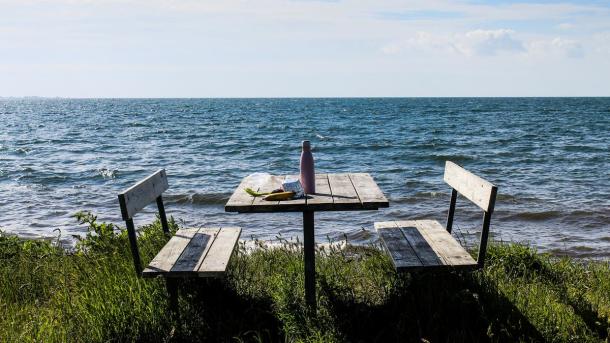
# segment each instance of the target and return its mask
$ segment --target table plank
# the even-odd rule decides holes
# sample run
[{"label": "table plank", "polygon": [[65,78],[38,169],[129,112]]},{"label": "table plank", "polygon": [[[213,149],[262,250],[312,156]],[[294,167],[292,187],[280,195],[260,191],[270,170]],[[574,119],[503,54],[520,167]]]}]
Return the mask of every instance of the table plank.
[{"label": "table plank", "polygon": [[[268,192],[281,187],[281,183],[285,180],[286,176],[272,176],[267,183],[259,187],[245,178],[235,190],[225,207],[225,211],[230,212],[253,213],[282,212],[321,211],[372,210],[389,205],[386,197],[370,175],[365,173],[343,174],[322,174],[316,174],[316,194],[308,195],[308,199],[298,199],[285,201],[269,202],[260,197],[252,197],[245,192],[244,188],[249,187],[253,188],[257,187],[256,191]],[[297,178],[297,174],[287,176]]]},{"label": "table plank", "polygon": [[307,200],[307,208],[311,210],[323,211],[326,210],[333,210],[333,199],[329,181],[328,174],[316,174],[316,194],[311,194]]},{"label": "table plank", "polygon": [[364,208],[371,209],[376,209],[380,207],[389,207],[389,202],[370,174],[366,173],[350,173],[349,176],[352,183]]},{"label": "table plank", "polygon": [[241,232],[241,228],[237,227],[223,227],[219,232],[214,242],[198,270],[200,276],[222,276],[226,270],[227,265],[238,241],[239,236]]},{"label": "table plank", "polygon": [[244,177],[227,202],[225,206],[225,211],[230,212],[237,212],[248,211],[254,201],[254,197],[245,192],[245,188],[252,188],[256,187],[255,192],[259,188],[256,186],[254,181],[249,176]]},{"label": "table plank", "polygon": [[362,207],[359,197],[347,173],[343,173],[341,174],[329,174],[328,177],[333,199],[333,209],[337,210],[344,209],[357,209]]},{"label": "table plank", "polygon": [[[253,210],[259,212],[272,212],[277,210],[278,201],[265,201],[263,196],[253,198],[252,207]],[[259,192],[270,192],[281,187],[284,177],[282,176],[276,176],[274,175],[269,177],[267,181],[259,187]]]},{"label": "table plank", "polygon": [[[301,211],[305,210],[307,202],[305,197],[291,200],[280,201],[277,203],[278,209],[282,211]],[[298,180],[300,176],[292,174],[294,175],[288,175],[282,180],[284,181],[287,179],[294,179]]]}]

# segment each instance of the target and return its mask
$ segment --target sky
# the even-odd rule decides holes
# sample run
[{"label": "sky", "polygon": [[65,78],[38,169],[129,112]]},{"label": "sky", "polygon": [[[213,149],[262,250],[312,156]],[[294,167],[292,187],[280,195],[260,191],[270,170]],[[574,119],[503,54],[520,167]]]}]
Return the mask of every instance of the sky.
[{"label": "sky", "polygon": [[251,1],[159,0],[0,0],[0,96],[91,97],[370,97],[467,96],[610,96],[610,1],[481,1],[401,1],[379,0],[342,1],[270,0]]}]

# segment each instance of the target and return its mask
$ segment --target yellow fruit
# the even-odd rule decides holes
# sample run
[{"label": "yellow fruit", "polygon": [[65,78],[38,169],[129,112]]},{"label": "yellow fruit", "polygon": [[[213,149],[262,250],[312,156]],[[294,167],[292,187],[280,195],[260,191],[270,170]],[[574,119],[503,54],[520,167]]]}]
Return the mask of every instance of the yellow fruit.
[{"label": "yellow fruit", "polygon": [[292,197],[296,194],[293,192],[281,192],[279,193],[274,193],[267,195],[264,199],[264,200],[269,201],[279,201],[292,199]]},{"label": "yellow fruit", "polygon": [[271,193],[267,193],[257,192],[250,188],[245,188],[244,190],[249,194],[255,197],[262,196],[269,194]]}]

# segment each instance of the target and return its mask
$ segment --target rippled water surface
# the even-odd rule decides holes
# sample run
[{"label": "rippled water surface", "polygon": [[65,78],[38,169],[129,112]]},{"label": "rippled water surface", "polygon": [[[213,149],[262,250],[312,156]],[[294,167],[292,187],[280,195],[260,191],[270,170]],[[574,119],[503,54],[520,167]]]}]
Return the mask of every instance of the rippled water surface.
[{"label": "rippled water surface", "polygon": [[[184,225],[242,225],[245,237],[271,238],[298,236],[302,225],[299,214],[226,214],[222,207],[242,177],[254,172],[297,173],[301,139],[311,139],[318,172],[370,172],[390,200],[390,208],[379,211],[320,213],[316,215],[317,241],[347,237],[354,242],[374,241],[373,221],[388,219],[433,218],[444,223],[451,189],[442,181],[444,160],[453,160],[499,186],[499,194],[491,230],[496,239],[526,241],[546,251],[581,256],[609,257],[610,249],[610,98],[422,98],[418,99],[128,99],[81,100],[45,99],[0,99],[0,228],[26,236],[52,236],[57,228],[65,238],[85,231],[70,216],[78,210],[91,210],[102,220],[120,223],[117,193],[160,167],[166,168],[171,184],[166,196],[168,213],[184,221]],[[455,224],[461,237],[474,243],[483,213],[459,198]],[[142,224],[151,218],[154,206],[135,220]]]}]

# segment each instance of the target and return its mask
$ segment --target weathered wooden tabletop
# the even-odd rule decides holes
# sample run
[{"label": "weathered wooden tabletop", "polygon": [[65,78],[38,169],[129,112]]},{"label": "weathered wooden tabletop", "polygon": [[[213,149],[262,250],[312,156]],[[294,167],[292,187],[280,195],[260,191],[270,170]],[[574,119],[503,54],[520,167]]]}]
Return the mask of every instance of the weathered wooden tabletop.
[{"label": "weathered wooden tabletop", "polygon": [[254,197],[245,192],[245,188],[251,188],[259,192],[269,192],[279,188],[286,178],[297,179],[298,175],[278,176],[271,176],[266,184],[257,187],[249,177],[244,178],[225,205],[225,211],[247,213],[274,212],[328,211],[374,210],[389,206],[389,202],[372,177],[367,173],[344,173],[340,174],[316,174],[316,194],[308,194],[305,198],[283,201],[267,201],[260,197]]}]

